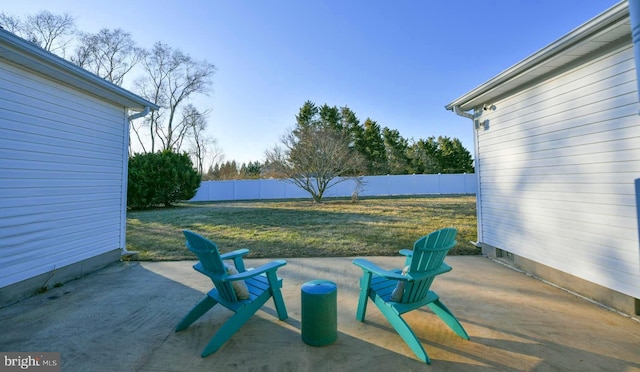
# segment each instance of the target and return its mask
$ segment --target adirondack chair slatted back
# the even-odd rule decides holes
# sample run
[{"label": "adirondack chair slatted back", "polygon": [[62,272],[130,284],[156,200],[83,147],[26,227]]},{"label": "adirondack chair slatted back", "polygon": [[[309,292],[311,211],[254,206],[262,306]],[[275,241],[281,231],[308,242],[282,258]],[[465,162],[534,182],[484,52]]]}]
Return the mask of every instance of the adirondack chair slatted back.
[{"label": "adirondack chair slatted back", "polygon": [[238,300],[231,283],[229,282],[218,280],[215,278],[224,278],[228,275],[216,244],[213,242],[201,236],[190,231],[183,231],[186,238],[186,245],[189,250],[196,254],[204,271],[211,279],[220,296],[226,300],[234,302]]},{"label": "adirondack chair slatted back", "polygon": [[[415,273],[422,273],[437,269],[443,264],[444,260],[450,249],[456,245],[456,240],[457,230],[454,228],[446,228],[429,234],[417,240],[414,244],[412,256],[406,258],[406,265],[409,266],[408,275]],[[401,302],[406,303],[410,303],[422,300],[428,293],[435,276],[431,276],[421,280],[410,281],[405,284],[403,296]]]}]

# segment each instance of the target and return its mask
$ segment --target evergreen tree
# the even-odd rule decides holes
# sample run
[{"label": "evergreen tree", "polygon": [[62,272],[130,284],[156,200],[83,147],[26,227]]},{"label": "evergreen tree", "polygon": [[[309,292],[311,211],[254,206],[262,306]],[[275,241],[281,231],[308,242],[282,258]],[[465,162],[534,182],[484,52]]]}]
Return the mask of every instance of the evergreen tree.
[{"label": "evergreen tree", "polygon": [[296,130],[305,129],[316,125],[317,117],[319,110],[314,103],[310,101],[306,101],[300,109],[298,114],[296,116]]},{"label": "evergreen tree", "polygon": [[410,147],[408,154],[410,165],[410,170],[414,173],[441,173],[445,174],[460,173],[472,173],[474,172],[472,155],[464,148],[459,140],[441,136],[436,138],[432,136],[425,140],[419,140]]},{"label": "evergreen tree", "polygon": [[221,180],[231,180],[239,178],[239,171],[236,163],[234,159],[234,161],[228,161],[220,165],[218,179]]},{"label": "evergreen tree", "polygon": [[256,179],[261,177],[262,166],[259,161],[254,162],[249,162],[246,166],[243,162],[240,172],[240,179]]},{"label": "evergreen tree", "polygon": [[410,167],[409,166],[410,173],[421,174],[432,174],[440,172],[438,143],[435,141],[435,137],[429,137],[427,140],[421,139],[411,145],[408,149],[408,156]]},{"label": "evergreen tree", "polygon": [[398,130],[392,130],[385,127],[382,132],[386,152],[388,168],[388,173],[396,175],[409,173],[408,144],[407,140],[401,136]]},{"label": "evergreen tree", "polygon": [[368,175],[378,175],[387,174],[388,166],[387,168],[386,152],[380,126],[374,121],[369,118],[367,118],[363,124],[363,129],[360,137],[356,139],[355,148],[364,157]]},{"label": "evergreen tree", "polygon": [[448,137],[444,137],[440,136],[438,139],[438,144],[440,155],[440,173],[473,173],[474,171],[472,157],[468,150],[465,149],[460,141],[456,138],[452,139]]},{"label": "evergreen tree", "polygon": [[356,149],[356,140],[362,137],[363,128],[360,124],[360,122],[356,115],[352,110],[345,106],[340,108],[340,124],[343,129],[346,133],[350,148]]},{"label": "evergreen tree", "polygon": [[340,110],[336,106],[330,107],[325,103],[319,108],[318,113],[319,118],[318,122],[321,127],[333,130],[339,133],[343,131],[343,128],[341,124],[341,117]]}]

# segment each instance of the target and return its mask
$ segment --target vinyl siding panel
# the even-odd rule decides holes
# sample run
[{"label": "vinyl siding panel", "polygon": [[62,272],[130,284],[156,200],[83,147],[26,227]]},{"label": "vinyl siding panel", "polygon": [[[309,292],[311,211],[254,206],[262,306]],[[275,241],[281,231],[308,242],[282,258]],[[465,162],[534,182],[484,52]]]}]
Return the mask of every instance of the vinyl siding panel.
[{"label": "vinyl siding panel", "polygon": [[111,104],[18,67],[0,61],[0,288],[92,257],[124,247],[124,189],[126,170],[126,112],[124,108]]},{"label": "vinyl siding panel", "polygon": [[483,242],[556,269],[640,299],[640,249],[638,243],[638,223],[636,215],[634,180],[640,176],[640,121],[638,111],[635,68],[632,45],[626,44],[594,56],[566,70],[490,104],[495,105],[495,110],[484,111],[479,121],[485,124],[477,131],[478,142],[481,224]]}]

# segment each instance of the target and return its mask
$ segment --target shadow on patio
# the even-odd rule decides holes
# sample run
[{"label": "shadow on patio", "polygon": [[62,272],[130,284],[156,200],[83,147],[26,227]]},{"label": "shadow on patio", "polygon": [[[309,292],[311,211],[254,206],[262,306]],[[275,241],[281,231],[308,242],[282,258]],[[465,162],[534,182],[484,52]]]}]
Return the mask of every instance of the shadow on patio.
[{"label": "shadow on patio", "polygon": [[[406,319],[420,339],[433,362],[429,367],[420,362],[374,306],[369,306],[366,323],[355,321],[360,271],[348,258],[287,259],[288,264],[277,272],[284,280],[283,292],[289,315],[285,322],[278,321],[271,300],[216,353],[206,358],[200,358],[200,353],[217,328],[232,314],[225,309],[216,307],[183,332],[174,333],[172,329],[210,286],[210,282],[191,268],[192,262],[165,262],[119,263],[85,277],[0,310],[0,351],[61,351],[62,371],[188,371],[221,370],[299,371],[420,370],[446,371],[521,370],[631,371],[640,369],[640,322],[613,312],[482,257],[452,256],[446,260],[455,270],[438,278],[432,287],[463,324],[471,338],[470,342],[459,338],[427,308],[407,314]],[[330,279],[338,284],[338,339],[333,345],[319,348],[306,345],[300,338],[300,285],[313,279]],[[389,268],[402,266],[403,258],[374,257],[372,261]],[[256,266],[270,260],[247,260],[248,265]]]}]

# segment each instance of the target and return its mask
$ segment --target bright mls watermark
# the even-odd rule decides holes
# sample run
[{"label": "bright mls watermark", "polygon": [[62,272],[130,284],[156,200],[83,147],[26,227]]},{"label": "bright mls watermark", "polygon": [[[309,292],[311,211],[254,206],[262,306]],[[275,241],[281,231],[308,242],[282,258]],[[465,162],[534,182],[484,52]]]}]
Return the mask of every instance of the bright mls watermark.
[{"label": "bright mls watermark", "polygon": [[57,372],[61,372],[61,361],[59,352],[0,352],[0,372],[27,371]]}]

